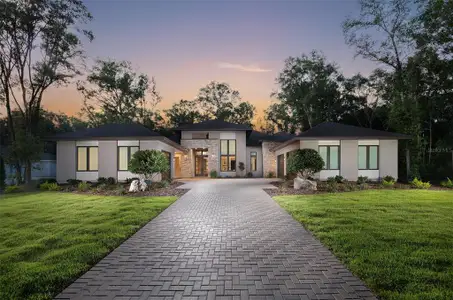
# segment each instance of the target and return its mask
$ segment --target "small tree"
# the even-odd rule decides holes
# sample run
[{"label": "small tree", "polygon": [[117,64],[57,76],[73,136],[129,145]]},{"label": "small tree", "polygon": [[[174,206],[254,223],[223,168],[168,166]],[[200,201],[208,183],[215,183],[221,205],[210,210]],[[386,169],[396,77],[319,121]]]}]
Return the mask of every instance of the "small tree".
[{"label": "small tree", "polygon": [[296,152],[289,156],[287,163],[287,171],[290,173],[295,173],[299,177],[306,179],[316,173],[322,170],[323,166],[324,166],[324,162],[322,158],[316,150],[310,149],[300,149],[296,151]]},{"label": "small tree", "polygon": [[133,173],[141,175],[146,179],[152,181],[155,175],[159,173],[163,173],[169,170],[169,166],[168,161],[165,155],[161,151],[155,150],[144,150],[135,152],[129,164],[129,170]]}]

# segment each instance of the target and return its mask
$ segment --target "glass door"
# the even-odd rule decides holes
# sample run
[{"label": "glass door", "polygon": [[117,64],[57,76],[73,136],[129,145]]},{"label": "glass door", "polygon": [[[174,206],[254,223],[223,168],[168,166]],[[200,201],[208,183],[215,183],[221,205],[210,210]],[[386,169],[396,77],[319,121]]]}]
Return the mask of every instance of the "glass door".
[{"label": "glass door", "polygon": [[201,149],[195,151],[195,176],[208,176],[207,159],[207,149]]}]

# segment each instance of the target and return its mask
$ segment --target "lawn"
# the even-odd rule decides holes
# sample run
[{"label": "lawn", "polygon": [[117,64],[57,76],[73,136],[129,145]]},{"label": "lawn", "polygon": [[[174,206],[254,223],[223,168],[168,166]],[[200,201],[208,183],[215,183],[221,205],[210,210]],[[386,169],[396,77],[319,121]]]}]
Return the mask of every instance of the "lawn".
[{"label": "lawn", "polygon": [[177,199],[174,197],[114,197],[81,195],[69,193],[48,192],[0,196],[0,299],[50,299],[135,232],[142,226],[155,217]]},{"label": "lawn", "polygon": [[359,277],[379,296],[384,299],[453,299],[453,192],[445,191],[396,190],[372,190],[359,192],[275,197],[276,201],[326,245],[353,273]]}]

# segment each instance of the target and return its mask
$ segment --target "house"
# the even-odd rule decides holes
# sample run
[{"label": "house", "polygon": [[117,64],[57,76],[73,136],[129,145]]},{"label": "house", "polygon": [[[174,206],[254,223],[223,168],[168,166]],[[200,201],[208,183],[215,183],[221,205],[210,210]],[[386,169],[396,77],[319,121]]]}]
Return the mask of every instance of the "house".
[{"label": "house", "polygon": [[[398,178],[398,140],[409,138],[406,135],[328,122],[320,124],[298,135],[283,133],[270,135],[254,131],[248,126],[241,124],[235,124],[220,120],[211,120],[198,123],[183,125],[176,129],[177,134],[169,139],[138,124],[110,124],[95,128],[55,135],[52,139],[57,142],[57,182],[65,182],[69,179],[76,179],[94,182],[99,177],[113,177],[120,182],[136,176],[128,171],[128,163],[135,150],[158,149],[167,155],[170,168],[170,173],[158,176],[157,181],[164,177],[170,178],[209,177],[211,171],[215,171],[219,177],[245,176],[249,172],[256,178],[270,175],[286,176],[286,161],[290,153],[298,149],[309,148],[319,151],[325,162],[325,168],[317,176],[322,180],[339,174],[349,180],[357,180],[357,176],[366,176],[373,180],[388,175]],[[245,168],[242,172],[239,167],[243,163]]]}]

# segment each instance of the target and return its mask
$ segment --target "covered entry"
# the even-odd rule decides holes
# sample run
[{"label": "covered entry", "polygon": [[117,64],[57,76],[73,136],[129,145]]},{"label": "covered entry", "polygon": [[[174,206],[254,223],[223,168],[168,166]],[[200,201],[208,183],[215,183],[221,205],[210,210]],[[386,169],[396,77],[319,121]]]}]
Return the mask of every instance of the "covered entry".
[{"label": "covered entry", "polygon": [[208,149],[197,149],[194,151],[195,161],[195,176],[200,176],[207,177],[208,175]]}]

